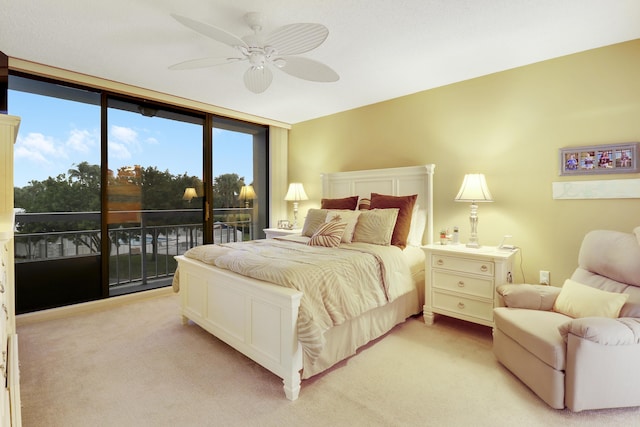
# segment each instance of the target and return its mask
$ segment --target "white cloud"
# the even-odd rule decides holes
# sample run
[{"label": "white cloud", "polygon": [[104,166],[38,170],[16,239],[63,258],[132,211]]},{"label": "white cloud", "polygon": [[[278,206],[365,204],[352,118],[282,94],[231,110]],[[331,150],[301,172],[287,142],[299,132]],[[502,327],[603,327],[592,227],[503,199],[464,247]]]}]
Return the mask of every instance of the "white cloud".
[{"label": "white cloud", "polygon": [[36,151],[32,151],[27,148],[23,146],[17,146],[17,143],[14,152],[14,156],[17,158],[23,158],[36,163],[43,164],[51,164],[41,153]]},{"label": "white cloud", "polygon": [[68,140],[67,138],[66,146],[75,151],[83,153],[89,153],[92,147],[96,145],[96,141],[91,133],[87,130],[73,129],[70,133]]},{"label": "white cloud", "polygon": [[111,128],[110,135],[116,140],[122,143],[131,144],[137,143],[138,133],[134,130],[128,127],[124,127],[115,125],[112,125]]},{"label": "white cloud", "polygon": [[146,142],[149,144],[155,145],[159,143],[159,142],[156,138],[152,137],[150,137],[146,139]]},{"label": "white cloud", "polygon": [[109,153],[109,157],[120,159],[129,159],[132,157],[131,153],[128,148],[124,144],[117,142],[109,141],[108,146]]},{"label": "white cloud", "polygon": [[41,164],[50,164],[53,157],[54,158],[67,158],[67,155],[62,145],[56,142],[54,138],[38,133],[30,133],[23,137],[18,137],[15,146],[15,154],[16,158],[23,158]]}]

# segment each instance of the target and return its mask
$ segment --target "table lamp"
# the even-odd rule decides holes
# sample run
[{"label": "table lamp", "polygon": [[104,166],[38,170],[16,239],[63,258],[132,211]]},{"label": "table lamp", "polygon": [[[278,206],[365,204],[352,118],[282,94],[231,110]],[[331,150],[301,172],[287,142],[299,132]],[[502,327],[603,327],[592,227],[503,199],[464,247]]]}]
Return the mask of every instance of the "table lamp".
[{"label": "table lamp", "polygon": [[480,246],[478,242],[477,231],[478,216],[477,215],[477,202],[493,202],[492,196],[488,188],[484,174],[466,174],[459,192],[454,200],[460,202],[471,202],[470,220],[471,230],[469,241],[466,246],[470,248],[479,248]]}]

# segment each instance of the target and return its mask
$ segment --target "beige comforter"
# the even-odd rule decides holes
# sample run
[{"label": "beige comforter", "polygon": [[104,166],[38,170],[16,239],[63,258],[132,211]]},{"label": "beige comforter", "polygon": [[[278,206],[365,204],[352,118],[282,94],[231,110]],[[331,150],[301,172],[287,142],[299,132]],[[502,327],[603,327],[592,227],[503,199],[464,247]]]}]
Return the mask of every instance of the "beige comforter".
[{"label": "beige comforter", "polygon": [[[399,248],[392,246],[383,246],[358,243],[343,244],[338,248],[314,247],[296,242],[267,239],[245,242],[199,246],[186,252],[185,256],[246,276],[299,290],[303,293],[298,318],[298,338],[311,361],[316,359],[323,347],[325,331],[371,309],[384,305],[413,288],[410,269]],[[178,285],[177,273],[174,285]]]}]

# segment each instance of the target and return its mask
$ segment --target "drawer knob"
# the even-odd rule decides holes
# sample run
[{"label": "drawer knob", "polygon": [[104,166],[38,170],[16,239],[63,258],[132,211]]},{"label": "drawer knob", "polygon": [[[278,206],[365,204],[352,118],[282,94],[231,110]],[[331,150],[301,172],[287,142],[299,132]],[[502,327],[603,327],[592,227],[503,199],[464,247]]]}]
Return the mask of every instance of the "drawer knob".
[{"label": "drawer knob", "polygon": [[460,301],[457,305],[457,306],[459,309],[463,309],[465,308],[465,304],[461,302]]},{"label": "drawer knob", "polygon": [[480,268],[480,270],[484,272],[488,271],[488,267],[486,265],[482,265]]},{"label": "drawer knob", "polygon": [[439,259],[435,262],[439,265],[443,265],[444,263],[445,262],[441,259]]},{"label": "drawer knob", "polygon": [[457,287],[464,287],[465,285],[464,281],[459,281],[457,285],[459,286]]}]

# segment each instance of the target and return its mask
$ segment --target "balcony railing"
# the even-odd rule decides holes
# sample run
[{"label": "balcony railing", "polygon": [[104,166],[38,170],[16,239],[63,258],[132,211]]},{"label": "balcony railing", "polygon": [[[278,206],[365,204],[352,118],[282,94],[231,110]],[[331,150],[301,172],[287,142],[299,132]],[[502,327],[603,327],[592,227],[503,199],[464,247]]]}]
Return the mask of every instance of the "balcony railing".
[{"label": "balcony railing", "polygon": [[[173,256],[183,254],[187,250],[204,242],[203,224],[197,220],[203,215],[200,209],[182,209],[180,210],[146,211],[135,211],[141,221],[136,224],[119,224],[117,228],[109,228],[109,287],[113,288],[145,284],[149,281],[171,278],[175,271],[176,263]],[[100,255],[101,251],[100,214],[96,212],[66,213],[16,213],[15,258],[17,263],[32,263],[47,260]],[[254,226],[251,215],[251,209],[240,208],[214,209],[214,243],[231,242],[254,239]],[[56,224],[80,224],[89,229],[74,231],[55,231],[24,233],[19,231],[29,225],[47,225]]]}]

